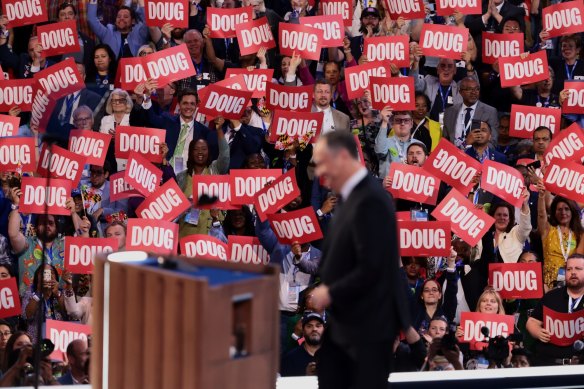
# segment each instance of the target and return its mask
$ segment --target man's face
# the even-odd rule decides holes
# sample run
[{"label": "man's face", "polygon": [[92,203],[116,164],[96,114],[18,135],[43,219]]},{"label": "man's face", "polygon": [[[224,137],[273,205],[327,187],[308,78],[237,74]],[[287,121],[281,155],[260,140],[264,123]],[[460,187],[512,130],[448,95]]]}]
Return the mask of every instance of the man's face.
[{"label": "man's face", "polygon": [[361,18],[362,24],[365,28],[369,26],[375,31],[379,28],[380,18],[374,15],[369,15]]},{"label": "man's face", "polygon": [[106,233],[105,232],[106,238],[114,238],[117,240],[118,244],[118,250],[123,250],[125,247],[126,237],[126,233],[123,227],[119,225],[114,225],[110,227],[108,227]]},{"label": "man's face", "polygon": [[104,184],[106,180],[109,175],[109,173],[105,172],[102,166],[92,165],[90,167],[90,182],[94,188],[99,188]]},{"label": "man's face", "polygon": [[330,104],[331,98],[331,86],[327,84],[316,84],[314,91],[314,99],[317,106],[322,109],[328,108]]},{"label": "man's face", "polygon": [[428,333],[431,338],[434,339],[443,337],[446,333],[447,329],[447,325],[444,321],[440,320],[432,320],[430,323],[428,330]]},{"label": "man's face", "polygon": [[196,109],[197,103],[195,95],[186,95],[182,97],[182,98],[179,104],[180,110],[180,115],[184,118],[182,119],[191,120],[193,117]]},{"label": "man's face", "polygon": [[12,333],[11,334],[11,329],[7,325],[1,324],[0,325],[0,350],[4,350],[6,348],[6,344]]},{"label": "man's face", "polygon": [[576,47],[576,42],[572,40],[566,40],[562,42],[561,47],[561,53],[563,58],[566,59],[573,59],[577,57],[580,53],[580,49]]},{"label": "man's face", "polygon": [[537,262],[537,260],[536,256],[532,253],[529,253],[529,252],[520,256],[518,263],[533,263]]},{"label": "man's face", "polygon": [[549,145],[551,141],[550,132],[546,130],[542,130],[533,132],[533,146],[535,154],[543,154]]},{"label": "man's face", "polygon": [[584,287],[584,258],[572,258],[567,261],[566,268],[566,281],[568,288],[574,289],[578,289]]},{"label": "man's face", "polygon": [[191,30],[184,34],[184,41],[187,46],[189,52],[192,57],[196,57],[201,55],[204,47],[204,42],[203,38],[201,34],[194,30]]},{"label": "man's face", "polygon": [[73,120],[75,127],[76,128],[80,130],[91,130],[93,126],[94,122],[92,114],[88,112],[82,111],[75,115]]},{"label": "man's face", "polygon": [[419,276],[420,266],[413,258],[412,260],[405,268],[407,276],[412,279],[417,279]]},{"label": "man's face", "polygon": [[523,368],[530,367],[530,365],[529,361],[525,355],[515,355],[517,356],[512,356],[511,361],[513,367],[516,368]]},{"label": "man's face", "polygon": [[72,366],[79,370],[84,370],[86,363],[90,356],[90,351],[89,353],[88,345],[86,341],[80,341],[74,343],[73,350],[73,357],[70,362]]},{"label": "man's face", "polygon": [[325,78],[331,85],[337,85],[340,79],[340,74],[339,70],[337,66],[333,64],[327,64],[324,70],[324,74]]},{"label": "man's face", "polygon": [[116,24],[116,28],[121,32],[127,32],[131,30],[132,24],[132,20],[130,11],[126,9],[122,9],[118,11],[115,24]]},{"label": "man's face", "polygon": [[442,58],[439,62],[437,69],[438,79],[439,77],[440,84],[445,85],[450,85],[456,72],[454,61],[451,59],[446,59]]},{"label": "man's face", "polygon": [[303,335],[307,344],[312,346],[316,346],[320,345],[322,338],[324,327],[322,323],[318,320],[311,320],[303,326]]},{"label": "man's face", "polygon": [[470,135],[471,139],[472,146],[483,146],[488,144],[491,138],[491,134],[488,127],[488,123],[481,122],[480,128],[473,129]]},{"label": "man's face", "polygon": [[247,157],[246,168],[249,169],[265,169],[266,167],[265,161],[261,154],[253,154]]},{"label": "man's face", "polygon": [[413,145],[415,146],[410,146],[407,152],[407,164],[410,165],[421,167],[424,163],[427,157],[422,147],[417,145]]},{"label": "man's face", "polygon": [[315,165],[315,173],[318,177],[322,177],[324,182],[324,186],[333,189],[336,193],[340,192],[341,186],[341,178],[344,167],[343,159],[340,151],[333,151],[329,149],[324,140],[319,140],[314,148],[313,157],[313,161]]},{"label": "man's face", "polygon": [[393,118],[393,125],[392,127],[396,136],[401,137],[405,137],[410,135],[413,123],[411,116],[404,114],[396,114]]},{"label": "man's face", "polygon": [[57,230],[56,223],[55,219],[53,215],[46,215],[45,217],[41,216],[37,228],[37,235],[41,240],[45,240],[47,242],[52,242],[57,236]]},{"label": "man's face", "polygon": [[507,34],[512,33],[519,33],[521,32],[519,22],[514,20],[510,20],[506,21],[503,27],[503,33]]},{"label": "man's face", "polygon": [[536,85],[540,93],[543,92],[547,92],[551,91],[554,79],[551,72],[550,73],[549,77],[544,80],[537,82]]},{"label": "man's face", "polygon": [[509,137],[510,119],[507,117],[502,117],[499,122],[499,139],[503,138],[506,139]]},{"label": "man's face", "polygon": [[250,3],[250,4],[255,12],[261,12],[262,5],[262,1],[260,0],[252,0]]},{"label": "man's face", "polygon": [[476,81],[472,80],[464,80],[461,84],[460,91],[463,101],[467,106],[471,106],[475,104],[479,99],[480,87]]},{"label": "man's face", "polygon": [[69,20],[75,20],[75,13],[73,7],[69,6],[59,11],[58,16],[58,21],[61,22]]}]

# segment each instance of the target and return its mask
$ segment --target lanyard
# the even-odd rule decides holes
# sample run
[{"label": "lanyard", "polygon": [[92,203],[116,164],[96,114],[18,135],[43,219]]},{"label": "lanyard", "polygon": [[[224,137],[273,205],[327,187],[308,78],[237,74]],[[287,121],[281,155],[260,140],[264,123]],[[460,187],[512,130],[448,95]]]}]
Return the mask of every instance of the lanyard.
[{"label": "lanyard", "polygon": [[416,127],[412,134],[411,135],[412,140],[414,137],[414,136],[421,127],[423,127],[426,121],[426,118],[424,118]]},{"label": "lanyard", "polygon": [[573,313],[574,309],[578,306],[583,296],[581,296],[577,299],[573,299],[570,295],[569,298],[568,314],[569,313]]},{"label": "lanyard", "polygon": [[193,62],[195,66],[196,70],[196,74],[199,75],[197,74],[202,74],[203,62],[202,60],[197,66],[197,64]]},{"label": "lanyard", "polygon": [[109,84],[109,75],[105,75],[103,79],[98,75],[96,77],[96,83],[100,89],[101,88],[102,88]]},{"label": "lanyard", "polygon": [[537,95],[537,100],[536,107],[549,107],[550,97],[551,96],[548,96],[542,105],[542,103],[539,95]]},{"label": "lanyard", "polygon": [[447,98],[450,94],[451,90],[451,84],[448,88],[445,95],[443,92],[442,85],[439,85],[439,91],[442,101],[442,111],[440,112],[444,112],[446,107]]},{"label": "lanyard", "polygon": [[562,254],[566,262],[569,255],[569,249],[570,243],[572,239],[572,232],[570,228],[569,233],[569,234],[566,246],[566,250],[564,250],[563,237],[561,230],[559,226],[557,226],[557,230],[559,237],[560,246]]},{"label": "lanyard", "polygon": [[228,55],[229,49],[232,42],[232,38],[225,38],[225,44],[226,52],[226,56]]},{"label": "lanyard", "polygon": [[574,72],[576,67],[578,63],[578,60],[576,60],[574,64],[571,67],[571,71],[570,71],[567,63],[565,63],[565,67],[567,79],[569,80],[573,80]]}]

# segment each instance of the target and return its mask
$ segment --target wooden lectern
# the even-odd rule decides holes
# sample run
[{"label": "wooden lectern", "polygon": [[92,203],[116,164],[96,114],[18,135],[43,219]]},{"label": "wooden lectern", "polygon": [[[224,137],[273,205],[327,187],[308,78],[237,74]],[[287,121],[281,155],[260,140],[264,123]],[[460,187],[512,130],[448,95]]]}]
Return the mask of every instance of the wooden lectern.
[{"label": "wooden lectern", "polygon": [[114,262],[103,255],[95,259],[93,300],[94,304],[91,367],[91,381],[94,388],[126,389],[130,388],[175,389],[179,388],[200,389],[275,389],[279,360],[278,268],[273,266],[259,266],[176,257],[163,257],[151,256],[140,262]]}]

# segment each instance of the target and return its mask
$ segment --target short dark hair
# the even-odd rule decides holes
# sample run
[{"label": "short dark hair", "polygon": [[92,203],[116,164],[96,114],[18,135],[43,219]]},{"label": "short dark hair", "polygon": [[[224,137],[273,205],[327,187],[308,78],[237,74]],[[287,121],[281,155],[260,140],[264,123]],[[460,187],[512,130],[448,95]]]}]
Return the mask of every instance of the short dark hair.
[{"label": "short dark hair", "polygon": [[533,132],[533,136],[535,136],[535,133],[539,131],[548,131],[551,140],[553,138],[553,134],[550,128],[546,126],[538,126]]},{"label": "short dark hair", "polygon": [[195,96],[195,97],[197,101],[199,100],[197,91],[194,89],[190,88],[186,88],[182,90],[181,91],[178,95],[178,102],[180,103],[185,96],[191,96],[189,95]]},{"label": "short dark hair", "polygon": [[431,101],[430,99],[425,93],[421,92],[416,92],[415,95],[415,100],[416,100],[421,97],[424,98],[425,102],[427,106],[428,111],[430,110],[431,106]]},{"label": "short dark hair", "polygon": [[505,232],[509,233],[511,230],[515,225],[515,208],[510,203],[503,201],[502,201],[491,206],[489,210],[489,215],[493,217],[498,208],[507,208],[509,215],[509,222],[505,231]]},{"label": "short dark hair", "polygon": [[351,156],[356,160],[360,159],[359,158],[359,153],[357,148],[358,146],[353,135],[351,133],[343,131],[334,131],[322,135],[322,137],[326,143],[327,147],[334,150],[344,149],[348,151]]},{"label": "short dark hair", "polygon": [[71,7],[72,8],[75,15],[77,15],[77,10],[75,6],[71,3],[69,2],[65,2],[60,5],[59,6],[57,10],[57,15],[63,10],[69,7]]},{"label": "short dark hair", "polygon": [[328,85],[332,90],[332,85],[325,79],[320,78],[318,79],[317,79],[314,85],[314,89],[316,89],[317,85]]},{"label": "short dark hair", "polygon": [[131,16],[132,21],[133,20],[136,20],[136,14],[134,10],[130,7],[123,5],[119,7],[117,12],[116,13],[116,17],[120,11],[125,10],[129,11]]}]

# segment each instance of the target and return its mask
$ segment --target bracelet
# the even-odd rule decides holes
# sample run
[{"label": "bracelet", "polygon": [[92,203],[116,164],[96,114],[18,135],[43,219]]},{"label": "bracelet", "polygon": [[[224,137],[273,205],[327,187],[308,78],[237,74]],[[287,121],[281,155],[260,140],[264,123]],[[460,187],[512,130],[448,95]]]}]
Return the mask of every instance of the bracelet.
[{"label": "bracelet", "polygon": [[38,302],[40,301],[40,297],[35,293],[33,293],[32,298],[34,301]]},{"label": "bracelet", "polygon": [[19,205],[11,204],[11,210],[14,211],[19,209]]}]

